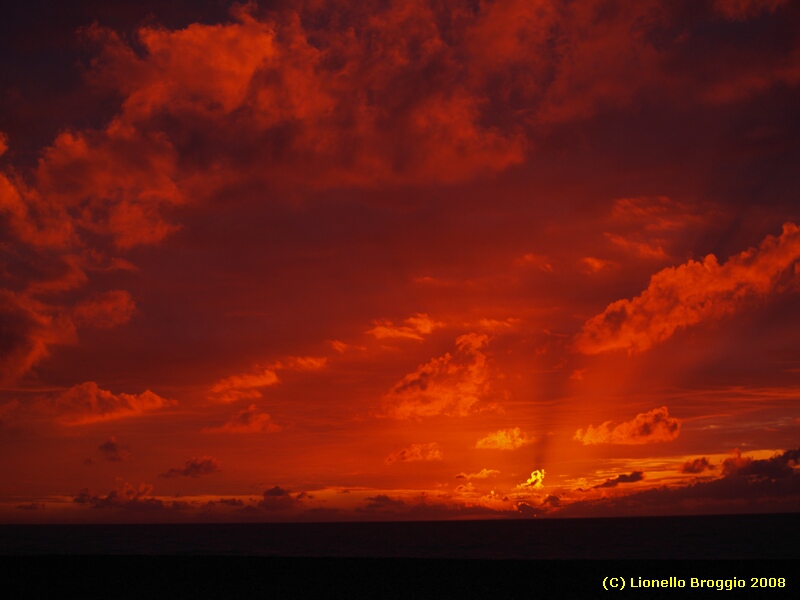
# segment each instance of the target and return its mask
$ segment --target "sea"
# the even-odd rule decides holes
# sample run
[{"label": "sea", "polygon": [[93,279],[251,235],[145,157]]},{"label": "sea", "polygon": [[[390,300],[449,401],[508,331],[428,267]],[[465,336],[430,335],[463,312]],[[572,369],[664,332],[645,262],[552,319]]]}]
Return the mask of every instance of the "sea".
[{"label": "sea", "polygon": [[18,584],[21,597],[56,580],[64,595],[71,590],[89,597],[104,595],[125,581],[126,590],[159,598],[231,597],[232,590],[247,597],[274,598],[316,597],[320,585],[329,597],[421,598],[536,598],[549,589],[547,597],[595,597],[615,591],[647,597],[675,597],[725,591],[745,597],[786,593],[795,598],[800,586],[800,513],[629,518],[323,523],[100,524],[0,525],[0,559],[14,574],[9,583]]}]

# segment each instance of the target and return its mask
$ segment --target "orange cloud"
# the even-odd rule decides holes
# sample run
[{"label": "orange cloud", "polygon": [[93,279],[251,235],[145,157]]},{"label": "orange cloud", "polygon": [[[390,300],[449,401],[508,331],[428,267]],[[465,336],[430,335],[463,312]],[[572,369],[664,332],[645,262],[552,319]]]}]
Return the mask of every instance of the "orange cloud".
[{"label": "orange cloud", "polygon": [[386,457],[385,462],[389,464],[396,462],[429,461],[439,461],[444,458],[436,442],[432,443],[418,444],[413,444],[407,448],[391,453]]},{"label": "orange cloud", "polygon": [[482,351],[488,343],[488,336],[471,333],[456,338],[456,352],[452,355],[448,353],[421,366],[414,372],[406,376],[391,389],[384,397],[384,406],[386,415],[396,419],[417,418],[438,415],[449,415],[464,416],[470,413],[486,391],[488,384],[489,373],[486,356]]},{"label": "orange cloud", "polygon": [[518,485],[517,488],[522,489],[539,489],[543,488],[543,481],[546,473],[544,469],[532,471],[531,475],[526,482]]},{"label": "orange cloud", "polygon": [[597,273],[603,270],[608,268],[612,263],[610,261],[593,257],[584,257],[580,259],[582,264],[584,265],[586,271],[593,273]]},{"label": "orange cloud", "polygon": [[396,326],[390,321],[376,321],[374,328],[365,332],[379,339],[409,339],[422,340],[424,335],[430,334],[434,329],[442,326],[445,324],[430,319],[427,314],[418,314],[405,320],[406,325],[402,326]]},{"label": "orange cloud", "polygon": [[793,267],[800,256],[800,227],[787,222],[780,237],[767,236],[758,248],[753,248],[732,257],[721,266],[714,255],[708,255],[702,263],[691,260],[684,265],[665,269],[654,275],[646,291],[631,300],[623,299],[610,304],[603,313],[588,320],[576,340],[575,347],[585,354],[594,354],[614,350],[640,352],[671,337],[675,331],[708,319],[716,319],[736,311],[746,298],[777,291],[782,273]]},{"label": "orange cloud", "polygon": [[533,443],[536,439],[527,437],[527,435],[521,432],[520,427],[504,429],[488,435],[477,442],[475,447],[481,449],[515,450],[527,444]]},{"label": "orange cloud", "polygon": [[207,433],[242,433],[242,434],[280,431],[281,427],[272,422],[270,415],[266,413],[259,412],[255,405],[251,404],[248,408],[238,412],[226,423],[219,427],[203,429]]},{"label": "orange cloud", "polygon": [[218,382],[211,389],[210,399],[219,402],[229,403],[244,399],[254,399],[262,397],[261,392],[257,389],[277,384],[279,381],[277,376],[273,370],[266,369],[262,371],[250,374],[233,375]]},{"label": "orange cloud", "polygon": [[55,409],[59,415],[59,420],[66,425],[83,425],[98,422],[140,416],[147,413],[175,405],[175,401],[162,398],[149,390],[137,395],[123,393],[115,394],[109,391],[100,389],[95,382],[86,382],[69,389],[54,399],[54,405]]},{"label": "orange cloud", "polygon": [[618,424],[611,421],[605,422],[596,428],[590,425],[586,430],[579,429],[573,439],[581,442],[585,445],[598,444],[616,444],[633,445],[672,441],[678,437],[680,430],[680,421],[669,416],[667,407],[661,407],[638,415],[631,421]]}]

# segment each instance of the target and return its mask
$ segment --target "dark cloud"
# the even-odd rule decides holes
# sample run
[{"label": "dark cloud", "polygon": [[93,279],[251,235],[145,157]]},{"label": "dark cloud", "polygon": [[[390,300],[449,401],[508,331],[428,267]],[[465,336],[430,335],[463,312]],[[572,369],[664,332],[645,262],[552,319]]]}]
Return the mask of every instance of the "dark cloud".
[{"label": "dark cloud", "polygon": [[644,475],[642,471],[635,471],[627,475],[622,474],[614,478],[608,479],[604,482],[593,487],[593,489],[600,488],[611,488],[616,487],[621,484],[638,482],[644,479]]},{"label": "dark cloud", "polygon": [[159,511],[164,509],[165,505],[161,500],[151,496],[153,486],[142,483],[137,488],[124,481],[121,487],[116,488],[104,496],[93,494],[89,488],[84,488],[73,498],[73,502],[99,509],[108,508],[116,508],[137,511]]},{"label": "dark cloud", "polygon": [[276,485],[263,493],[262,499],[257,506],[268,511],[281,510],[286,510],[294,507],[302,503],[303,499],[307,497],[304,491],[293,495],[290,491]]},{"label": "dark cloud", "polygon": [[754,459],[731,462],[727,472],[721,477],[708,481],[697,481],[689,485],[677,487],[662,487],[603,499],[579,501],[562,507],[558,512],[564,516],[609,516],[724,513],[769,512],[794,512],[800,497],[800,477],[795,468],[800,457],[800,448],[786,451],[768,459]]},{"label": "dark cloud", "polygon": [[46,507],[44,503],[39,503],[32,502],[25,504],[20,504],[15,507],[16,509],[32,511],[35,510],[42,510]]},{"label": "dark cloud", "polygon": [[106,460],[113,462],[119,462],[127,460],[131,457],[131,454],[128,447],[123,445],[119,444],[114,436],[112,436],[97,448]]},{"label": "dark cloud", "polygon": [[706,457],[702,457],[685,462],[680,468],[680,472],[689,474],[700,473],[706,470],[711,470],[716,469],[714,465],[710,464]]},{"label": "dark cloud", "polygon": [[394,499],[384,494],[380,494],[375,496],[366,498],[367,506],[356,508],[356,511],[361,512],[365,511],[369,512],[376,511],[386,511],[393,512],[399,509],[404,509],[408,507],[402,499]]},{"label": "dark cloud", "polygon": [[186,461],[183,468],[172,468],[159,476],[166,478],[182,477],[189,477],[196,478],[205,475],[217,472],[219,471],[219,465],[216,459],[206,456],[194,457]]}]

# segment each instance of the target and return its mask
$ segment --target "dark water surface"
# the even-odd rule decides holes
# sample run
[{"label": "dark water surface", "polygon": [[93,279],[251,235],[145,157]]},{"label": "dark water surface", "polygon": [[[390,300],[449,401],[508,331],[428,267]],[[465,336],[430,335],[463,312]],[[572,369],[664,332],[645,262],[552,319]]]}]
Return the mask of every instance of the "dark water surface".
[{"label": "dark water surface", "polygon": [[357,558],[537,560],[550,559],[644,560],[661,559],[800,559],[800,514],[760,515],[591,519],[430,522],[186,524],[0,525],[0,555],[152,555]]}]

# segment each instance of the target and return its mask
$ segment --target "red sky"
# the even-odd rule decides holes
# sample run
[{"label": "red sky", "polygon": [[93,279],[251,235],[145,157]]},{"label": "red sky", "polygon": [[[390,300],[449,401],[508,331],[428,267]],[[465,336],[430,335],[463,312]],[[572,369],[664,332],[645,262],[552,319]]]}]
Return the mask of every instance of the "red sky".
[{"label": "red sky", "polygon": [[215,2],[129,3],[25,4],[3,22],[0,111],[0,521],[55,522],[424,519],[720,513],[796,511],[800,497],[800,110],[800,5],[783,0],[393,1],[311,1],[235,4]]}]

